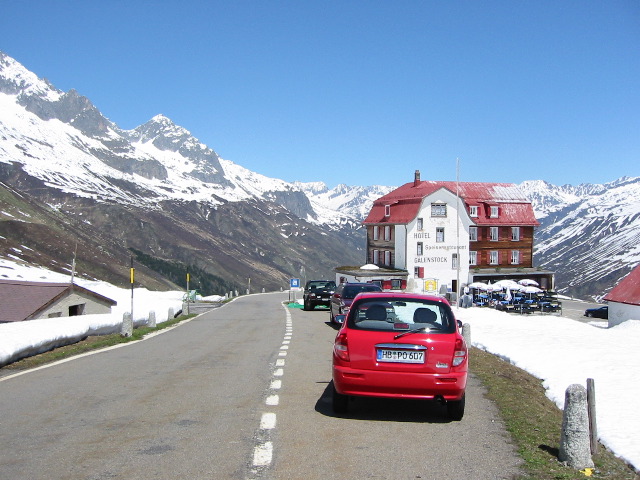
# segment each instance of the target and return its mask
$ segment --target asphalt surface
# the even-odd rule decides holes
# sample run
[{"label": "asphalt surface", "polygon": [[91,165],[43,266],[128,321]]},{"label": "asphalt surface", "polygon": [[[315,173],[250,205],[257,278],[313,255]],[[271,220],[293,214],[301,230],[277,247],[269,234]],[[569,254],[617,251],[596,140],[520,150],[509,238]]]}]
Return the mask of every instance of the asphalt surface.
[{"label": "asphalt surface", "polygon": [[562,315],[577,321],[588,323],[593,321],[604,322],[608,321],[604,319],[584,317],[585,310],[589,308],[596,308],[606,304],[600,304],[582,301],[580,300],[572,300],[562,299]]},{"label": "asphalt surface", "polygon": [[447,420],[443,406],[429,402],[364,399],[354,401],[349,415],[337,416],[332,412],[330,392],[332,343],[336,332],[328,323],[328,310],[305,311],[282,307],[287,293],[246,296],[152,338],[20,375],[0,379],[3,413],[0,419],[0,479],[245,479],[404,479],[431,478],[458,480],[471,478],[510,479],[517,473],[520,461],[493,404],[483,397],[484,389],[473,376],[468,382],[466,415],[460,423]]}]

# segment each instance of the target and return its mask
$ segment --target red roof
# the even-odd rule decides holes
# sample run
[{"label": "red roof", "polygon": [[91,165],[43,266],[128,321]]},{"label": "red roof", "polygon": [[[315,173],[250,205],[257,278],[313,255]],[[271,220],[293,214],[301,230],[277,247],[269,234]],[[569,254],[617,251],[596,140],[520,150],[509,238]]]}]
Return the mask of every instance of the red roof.
[{"label": "red roof", "polygon": [[[517,185],[504,183],[462,182],[458,183],[449,181],[420,181],[410,182],[376,200],[368,216],[363,223],[368,224],[386,223],[397,224],[406,224],[416,218],[423,198],[432,194],[441,189],[445,189],[456,196],[456,189],[468,212],[470,206],[478,206],[478,217],[471,218],[478,225],[538,226],[531,202],[524,197]],[[495,218],[490,217],[490,206],[499,206],[499,216]],[[390,216],[385,216],[385,208],[388,204],[390,208]]]},{"label": "red roof", "polygon": [[620,303],[636,305],[640,305],[640,264],[639,264],[610,291],[604,298],[604,300]]}]

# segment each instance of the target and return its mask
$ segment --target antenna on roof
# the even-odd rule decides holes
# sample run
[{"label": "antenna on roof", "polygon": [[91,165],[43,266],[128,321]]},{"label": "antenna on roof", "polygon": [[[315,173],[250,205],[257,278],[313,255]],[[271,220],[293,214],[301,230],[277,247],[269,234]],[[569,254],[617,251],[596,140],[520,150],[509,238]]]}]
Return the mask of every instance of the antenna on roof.
[{"label": "antenna on roof", "polygon": [[72,261],[71,278],[71,282],[69,283],[73,284],[74,282],[75,273],[76,263],[77,245],[77,241],[76,244]]},{"label": "antenna on roof", "polygon": [[460,210],[459,179],[460,173],[460,165],[459,158],[456,158],[456,255],[457,259],[456,272],[456,293],[455,298],[456,304],[456,308],[459,308],[460,302],[460,271],[461,267],[460,248],[460,223],[461,219]]}]

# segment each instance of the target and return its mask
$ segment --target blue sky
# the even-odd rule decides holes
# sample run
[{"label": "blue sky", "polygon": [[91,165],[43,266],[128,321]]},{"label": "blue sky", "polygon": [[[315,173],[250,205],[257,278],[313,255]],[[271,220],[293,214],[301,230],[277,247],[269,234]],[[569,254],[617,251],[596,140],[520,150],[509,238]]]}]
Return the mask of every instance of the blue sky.
[{"label": "blue sky", "polygon": [[456,180],[456,159],[460,160],[460,181],[517,182],[542,179],[555,184],[605,183],[626,175],[640,176],[640,2],[636,0],[578,1],[408,1],[404,0],[286,1],[86,1],[0,0],[0,49],[63,91],[73,88],[91,100],[111,121],[128,130],[162,112],[225,158],[261,174],[289,181],[322,181],[329,185],[400,185],[412,180],[415,169],[421,170],[422,179]]}]

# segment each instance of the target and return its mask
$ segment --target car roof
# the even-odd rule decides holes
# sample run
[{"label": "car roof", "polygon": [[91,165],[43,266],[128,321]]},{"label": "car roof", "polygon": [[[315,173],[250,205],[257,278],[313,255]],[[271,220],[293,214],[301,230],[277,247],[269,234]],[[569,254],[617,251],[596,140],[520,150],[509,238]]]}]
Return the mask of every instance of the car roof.
[{"label": "car roof", "polygon": [[363,292],[358,295],[358,299],[374,299],[378,298],[406,300],[426,300],[443,303],[449,306],[449,302],[443,297],[432,295],[402,292],[394,292],[384,291],[382,292]]}]

